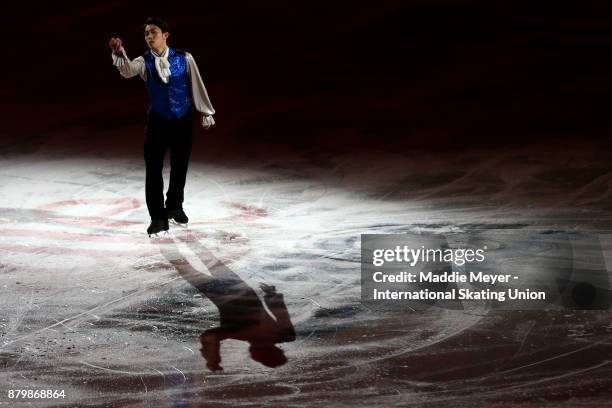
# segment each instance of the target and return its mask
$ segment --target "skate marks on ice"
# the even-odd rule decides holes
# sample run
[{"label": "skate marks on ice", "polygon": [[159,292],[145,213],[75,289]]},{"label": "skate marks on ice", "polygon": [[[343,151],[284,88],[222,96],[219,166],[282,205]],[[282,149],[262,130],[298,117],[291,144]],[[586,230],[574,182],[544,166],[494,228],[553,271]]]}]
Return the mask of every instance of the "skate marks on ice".
[{"label": "skate marks on ice", "polygon": [[[289,299],[288,309],[299,317],[298,340],[283,347],[290,362],[271,374],[262,371],[258,363],[248,364],[244,347],[224,340],[226,372],[213,378],[205,374],[205,362],[198,354],[199,338],[204,328],[216,326],[217,308],[202,303],[202,291],[186,290],[172,263],[156,261],[154,256],[146,256],[144,262],[151,266],[135,270],[155,272],[157,276],[140,283],[144,275],[138,274],[131,279],[121,276],[120,282],[129,290],[112,298],[111,293],[98,294],[88,291],[90,299],[80,306],[70,305],[63,310],[60,303],[46,302],[47,316],[65,316],[36,331],[31,330],[41,323],[34,319],[19,324],[21,336],[13,337],[3,358],[8,370],[7,383],[19,386],[45,383],[52,386],[60,377],[76,401],[95,401],[91,390],[102,391],[115,397],[118,404],[141,400],[145,394],[154,401],[172,400],[178,391],[187,399],[226,401],[227,392],[235,392],[237,405],[243,397],[257,395],[278,398],[279,403],[318,382],[326,383],[322,376],[335,376],[358,366],[365,361],[380,358],[379,352],[386,348],[395,349],[405,344],[401,339],[407,333],[397,327],[397,317],[382,321],[374,315],[368,323],[354,299],[347,303],[347,295],[334,290],[347,290],[349,286],[338,286],[333,283],[355,266],[332,267],[336,260],[321,256],[323,247],[331,249],[330,244],[315,245],[309,250],[302,252],[296,247],[297,253],[283,251],[263,256],[264,265],[257,264],[260,255],[247,239],[235,233],[204,234],[186,230],[176,230],[180,244],[202,254],[200,240],[223,246],[225,253],[216,255],[237,263],[253,250],[248,260],[254,262],[245,275],[262,280],[252,272],[257,269],[281,287],[301,295]],[[105,290],[105,281],[117,280],[116,267],[110,261],[105,272],[106,264],[92,264],[93,276],[82,276],[73,283],[85,290]],[[313,277],[320,281],[319,287],[326,290],[310,292],[313,282],[304,279],[313,271],[304,265],[319,258],[323,263],[313,262],[320,270]],[[73,297],[72,293],[58,287],[49,297]],[[263,250],[267,252],[277,239],[270,241],[263,239]],[[295,374],[297,382],[293,385],[285,381],[287,374]],[[293,275],[295,280],[280,273],[284,264]],[[65,317],[67,311],[85,308],[83,312]],[[84,235],[62,237],[84,241]],[[302,235],[304,245],[309,246],[312,242]],[[354,254],[345,254],[338,259],[354,258]],[[340,305],[332,306],[330,302],[335,296]],[[385,347],[372,347],[384,341],[388,343]],[[345,364],[355,350],[351,364]],[[337,355],[328,364],[324,359]],[[352,334],[358,334],[362,337],[355,341]],[[112,259],[124,254],[119,250]],[[190,233],[181,240],[181,233]],[[167,345],[160,349],[160,342]],[[31,313],[27,308],[23,315]]]},{"label": "skate marks on ice", "polygon": [[[119,221],[109,218],[137,208],[133,201],[127,200],[118,208],[105,210],[102,218],[100,214],[71,216],[69,208],[88,204],[87,200],[68,200],[32,209],[4,210],[1,222],[22,227],[6,229],[1,250],[10,257],[3,257],[2,272],[11,270],[17,274],[17,284],[25,283],[30,286],[40,279],[40,274],[52,274],[54,278],[39,296],[39,290],[33,290],[26,303],[15,304],[4,310],[12,320],[3,319],[2,364],[7,369],[2,382],[18,387],[45,384],[52,386],[60,377],[75,401],[79,400],[79,388],[95,383],[101,372],[113,373],[115,378],[102,379],[98,385],[106,381],[112,394],[119,390],[116,375],[137,376],[139,383],[129,388],[139,396],[142,385],[146,390],[149,376],[153,385],[161,376],[164,387],[172,387],[175,374],[186,381],[185,372],[199,372],[202,367],[200,355],[195,370],[175,364],[177,353],[167,355],[148,361],[145,353],[144,364],[133,364],[135,356],[140,355],[135,349],[157,350],[156,340],[168,341],[190,357],[199,354],[193,345],[183,345],[182,335],[192,338],[206,327],[201,318],[207,312],[202,306],[201,295],[182,292],[184,288],[172,265],[154,260],[160,255],[159,249],[141,233],[115,230]],[[244,246],[245,238],[239,233],[221,231],[211,235],[220,242]],[[20,265],[12,266],[11,256],[26,261],[25,254],[32,254],[25,273],[33,279],[26,278]],[[149,278],[138,273],[135,279],[124,276],[128,271],[120,270],[132,262],[132,270],[156,273]],[[232,205],[250,219],[262,215],[247,205]],[[126,288],[114,296],[105,284],[118,279]],[[77,300],[79,289],[95,295],[78,305],[69,303]],[[189,240],[207,237],[207,233],[189,231]],[[70,272],[78,272],[78,278],[65,288]],[[104,204],[122,204],[117,200],[96,200],[91,203]],[[81,382],[83,367],[89,367],[90,378]],[[278,302],[273,301],[266,305],[270,311]],[[135,344],[134,333],[144,333]],[[125,344],[124,351],[116,350],[117,344]],[[143,228],[141,222],[122,225],[138,224],[139,229]],[[212,323],[216,315],[208,313]],[[108,247],[95,251],[92,247]],[[261,361],[271,360],[264,355]],[[256,343],[262,343],[259,334]],[[55,257],[65,257],[56,262]],[[195,338],[199,344],[199,334]]]},{"label": "skate marks on ice", "polygon": [[[143,205],[139,200],[130,198],[112,199],[95,198],[63,200],[40,205],[33,209],[0,209],[2,230],[0,241],[0,250],[3,254],[0,270],[15,276],[15,283],[19,286],[27,275],[26,284],[33,283],[42,276],[52,274],[55,279],[43,288],[33,288],[30,299],[49,289],[54,289],[54,280],[58,287],[45,295],[51,298],[70,290],[61,279],[73,272],[84,271],[75,284],[90,292],[103,293],[103,282],[124,276],[126,272],[117,267],[123,263],[119,260],[126,257],[134,261],[130,263],[131,269],[150,271],[161,264],[146,261],[159,255],[159,250],[143,237],[141,222],[117,219],[118,216],[126,216]],[[227,239],[235,242],[240,238],[240,234],[226,233]],[[202,238],[208,234],[192,231],[189,235],[193,238]],[[9,326],[15,330],[19,329],[18,319],[12,319]],[[27,315],[27,310],[13,311],[14,316]],[[87,216],[83,214],[83,208],[92,208]],[[247,218],[251,216],[248,207],[244,206]],[[90,269],[93,273],[86,273],[86,268]],[[33,307],[39,307],[40,301]],[[136,226],[139,232],[133,231]],[[4,336],[10,337],[5,331]]]},{"label": "skate marks on ice", "polygon": [[[129,369],[116,366],[113,370],[130,372],[123,375],[117,372],[99,373],[88,381],[88,387],[119,393],[123,398],[134,398],[146,386],[147,397],[154,401],[164,401],[168,398],[176,399],[179,394],[184,400],[240,406],[256,396],[280,404],[292,402],[300,405],[318,399],[321,389],[336,388],[349,395],[360,395],[348,385],[368,378],[372,364],[442,340],[465,328],[465,321],[461,321],[446,333],[436,335],[435,330],[423,331],[418,327],[428,325],[432,316],[415,316],[414,323],[406,327],[398,315],[385,317],[375,316],[362,320],[363,311],[354,307],[327,309],[319,307],[303,328],[298,328],[298,339],[283,346],[289,362],[271,372],[263,370],[259,364],[249,364],[248,360],[256,357],[246,352],[243,343],[230,342],[232,338],[270,342],[270,338],[291,340],[291,335],[279,333],[276,328],[253,321],[253,312],[261,315],[262,302],[243,279],[196,239],[182,231],[167,239],[156,241],[165,258],[189,284],[217,306],[210,310],[202,310],[190,318],[200,318],[199,326],[209,326],[205,334],[229,333],[221,351],[225,362],[223,374],[207,374],[204,365],[196,362],[202,360],[192,343],[187,346],[196,353],[179,353],[163,352],[147,358],[144,366],[133,361]],[[175,340],[205,337],[196,328],[198,324],[187,325],[178,300],[168,305],[168,296],[151,300],[147,303],[159,310],[150,311],[172,323],[155,322],[159,329],[149,332],[152,337],[166,336]],[[300,316],[302,308],[311,312],[313,303],[320,303],[311,298],[301,300],[288,297],[288,308]],[[189,251],[195,253],[206,269],[200,271],[190,264],[194,262],[182,253]],[[141,318],[126,312],[111,314],[117,329],[116,319],[124,313],[127,323]],[[452,317],[434,311],[445,323],[439,325],[447,328]],[[209,368],[216,369],[216,353],[208,356]],[[282,355],[277,354],[270,366],[284,362]],[[183,374],[174,375],[167,369],[170,364]],[[216,327],[217,308],[221,314],[221,324]],[[162,373],[166,381],[158,374],[146,373],[152,368]],[[178,289],[175,298],[191,293]],[[143,325],[134,327],[134,332],[142,333]],[[87,362],[97,367],[106,367],[109,365]],[[270,310],[275,309],[264,298],[264,302]],[[480,319],[480,314],[474,314],[472,322]],[[230,257],[234,262],[239,258],[235,255]]]},{"label": "skate marks on ice", "polygon": [[[347,176],[337,181],[340,185],[319,185],[311,178],[266,179],[262,182],[232,186],[235,174],[215,174],[227,194],[216,198],[205,187],[196,192],[205,218],[188,226],[199,242],[251,286],[265,281],[283,290],[296,332],[296,341],[282,345],[289,362],[271,371],[252,360],[244,343],[229,339],[222,342],[223,372],[210,373],[199,351],[202,330],[218,327],[218,308],[201,292],[185,282],[176,269],[145,236],[143,218],[133,216],[142,207],[101,218],[94,212],[81,214],[69,203],[53,208],[5,209],[28,225],[10,224],[10,216],[0,215],[2,226],[11,228],[2,245],[16,245],[26,236],[32,248],[45,237],[54,239],[29,252],[3,252],[3,271],[20,271],[7,283],[21,287],[19,305],[4,312],[16,318],[9,323],[19,336],[54,324],[49,330],[19,340],[3,351],[3,382],[20,385],[71,383],[73,399],[100,404],[99,392],[115,405],[136,405],[144,400],[163,406],[178,400],[232,406],[251,405],[257,395],[278,406],[328,406],[339,400],[354,406],[432,405],[440,402],[497,401],[540,406],[558,394],[560,402],[592,392],[596,402],[610,377],[608,369],[610,319],[605,314],[536,312],[493,313],[483,305],[461,311],[429,310],[425,313],[376,315],[358,303],[358,236],[362,233],[445,232],[484,227],[512,230],[531,226],[533,213],[520,217],[495,209],[485,214],[446,208],[453,205],[452,193],[461,194],[463,186],[474,184],[477,172],[454,183],[452,174],[440,183],[425,184],[417,191],[391,180],[375,201],[350,188],[350,170],[344,166]],[[184,229],[170,231],[176,247],[199,271],[208,271],[193,246],[181,240]],[[505,189],[487,188],[490,195],[504,201],[513,193],[530,191],[529,176]],[[59,262],[60,253],[46,254],[43,247],[65,246],[75,250],[93,247],[104,252],[79,255],[75,251]],[[360,173],[354,177],[366,191],[374,185]],[[77,292],[54,286],[61,280],[71,282]],[[69,303],[76,292],[83,307]],[[79,275],[68,274],[72,264],[78,264]],[[402,173],[382,171],[381,175],[395,178]],[[466,188],[466,195],[479,200],[473,189]],[[207,211],[211,202],[223,212]],[[98,204],[100,212],[111,211],[108,205]],[[43,315],[54,317],[45,321],[32,319]],[[201,186],[195,176],[192,185]],[[425,200],[437,206],[427,208]]]},{"label": "skate marks on ice", "polygon": [[[369,320],[360,312],[364,325],[357,331],[346,317],[344,327],[332,334],[323,330],[318,334],[315,353],[333,339],[338,343],[324,360],[328,369],[313,370],[308,378],[313,387],[300,386],[305,405],[318,389],[325,389],[325,397],[358,406],[434,405],[441,402],[470,405],[476,403],[520,404],[538,406],[549,404],[558,406],[574,397],[602,402],[609,398],[612,382],[609,375],[612,349],[612,313],[605,311],[493,311],[484,306],[480,310],[411,312]],[[517,259],[526,252],[535,251],[544,258],[552,257],[564,262],[567,236],[580,236],[575,231],[567,233],[544,231],[527,233],[533,238],[523,242],[524,232],[486,230],[492,245],[507,247],[514,252]],[[319,240],[313,235],[311,241],[333,255],[337,265],[359,262],[357,254],[341,250],[355,245],[350,234],[331,233]],[[439,322],[460,325],[459,330],[446,336],[435,335],[435,325]],[[404,331],[407,338],[416,335],[413,342],[402,343],[402,336],[385,346],[383,333]],[[595,258],[589,262],[600,267],[601,259]],[[370,335],[376,344],[364,346]],[[601,257],[599,245],[592,248]],[[291,377],[300,380],[300,372]],[[375,357],[367,356],[368,349]],[[380,344],[376,336],[382,336]],[[368,398],[367,404],[360,398]],[[372,330],[368,333],[368,322]],[[506,241],[514,242],[511,247]],[[472,318],[470,325],[466,318]]]},{"label": "skate marks on ice", "polygon": [[[348,227],[332,231],[305,231],[287,248],[270,255],[270,247],[289,237],[278,236],[271,240],[255,236],[257,246],[235,233],[198,233],[187,229],[174,231],[170,242],[156,241],[166,260],[161,262],[150,256],[141,270],[163,275],[169,282],[163,287],[133,292],[111,304],[103,303],[96,309],[92,308],[68,321],[60,320],[24,349],[5,355],[7,364],[25,368],[20,373],[29,378],[36,371],[36,385],[45,377],[51,385],[57,376],[74,381],[72,393],[90,399],[94,389],[115,396],[117,403],[142,401],[145,395],[153,401],[171,401],[179,395],[188,400],[228,403],[227,395],[234,395],[233,407],[246,402],[248,396],[263,396],[279,404],[292,403],[310,406],[324,392],[327,397],[351,401],[357,406],[365,399],[384,403],[412,400],[414,392],[427,400],[460,398],[465,387],[480,395],[500,387],[493,382],[501,377],[493,375],[498,369],[481,361],[467,363],[477,349],[497,351],[493,336],[478,349],[473,343],[484,332],[512,332],[512,326],[504,327],[504,317],[492,319],[483,303],[462,311],[429,310],[423,313],[376,315],[359,304],[358,283],[345,279],[353,274],[359,263],[357,235],[366,228]],[[271,373],[263,371],[258,363],[246,364],[250,358],[243,345],[228,340],[223,342],[224,374],[206,374],[205,363],[198,351],[202,330],[216,327],[218,308],[204,302],[206,294],[194,288],[187,290],[179,283],[192,272],[185,256],[176,254],[182,250],[194,253],[209,272],[216,271],[224,280],[237,282],[237,289],[249,293],[229,270],[213,260],[222,258],[247,267],[239,269],[242,281],[264,278],[292,295],[287,305],[291,315],[297,317],[297,340],[283,347],[289,362]],[[534,355],[530,341],[540,328],[535,317],[526,335],[521,334],[523,319],[517,318],[517,341],[508,341],[509,353],[492,361],[505,361],[516,377],[515,386],[526,386],[528,377],[514,362],[525,362],[527,372],[540,365],[530,357],[560,360],[543,345]],[[427,228],[440,229],[444,226],[433,223],[410,226],[397,224],[370,225],[372,231],[385,232]],[[436,363],[438,353],[460,362],[451,368]],[[563,346],[564,353],[583,354],[587,351],[573,352],[576,340]],[[486,379],[467,381],[472,371],[479,371]],[[45,357],[52,354],[57,363],[45,365]],[[205,250],[202,241],[215,250]],[[548,378],[537,373],[538,381]],[[186,275],[172,279],[176,272]],[[67,350],[58,354],[58,346]],[[431,371],[415,370],[417,366]]]}]

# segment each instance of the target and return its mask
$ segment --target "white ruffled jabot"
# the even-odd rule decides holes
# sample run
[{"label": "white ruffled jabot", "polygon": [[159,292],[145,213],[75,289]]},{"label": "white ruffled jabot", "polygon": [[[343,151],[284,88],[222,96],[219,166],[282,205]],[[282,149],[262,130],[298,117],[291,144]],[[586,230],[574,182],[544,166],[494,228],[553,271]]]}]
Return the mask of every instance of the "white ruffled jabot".
[{"label": "white ruffled jabot", "polygon": [[168,83],[171,72],[170,71],[170,65],[168,60],[168,56],[169,48],[167,47],[162,53],[161,55],[156,55],[155,51],[151,51],[153,56],[155,57],[155,66],[159,75],[161,79],[164,83]]}]

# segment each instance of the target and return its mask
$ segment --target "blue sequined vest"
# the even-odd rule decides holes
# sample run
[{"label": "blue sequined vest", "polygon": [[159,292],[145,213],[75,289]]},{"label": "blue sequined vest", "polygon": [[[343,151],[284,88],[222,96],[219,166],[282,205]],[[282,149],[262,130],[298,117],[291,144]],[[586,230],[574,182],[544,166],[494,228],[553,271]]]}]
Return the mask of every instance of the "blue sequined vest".
[{"label": "blue sequined vest", "polygon": [[169,48],[168,53],[168,59],[171,74],[167,84],[162,81],[155,66],[155,57],[149,49],[143,56],[146,68],[146,85],[150,98],[150,108],[165,118],[170,119],[174,116],[178,118],[182,117],[190,108],[191,104],[190,89],[190,84],[187,72],[187,64],[185,52]]}]

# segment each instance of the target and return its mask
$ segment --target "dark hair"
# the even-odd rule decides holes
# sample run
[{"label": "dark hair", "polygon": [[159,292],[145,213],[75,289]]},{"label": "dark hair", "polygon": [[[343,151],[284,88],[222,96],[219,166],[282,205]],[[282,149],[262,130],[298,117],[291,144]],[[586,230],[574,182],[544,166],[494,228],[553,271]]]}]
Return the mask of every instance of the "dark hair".
[{"label": "dark hair", "polygon": [[155,25],[161,29],[162,33],[164,32],[168,32],[168,24],[163,20],[159,18],[155,17],[150,17],[145,20],[145,21],[143,25],[143,29],[148,25]]}]

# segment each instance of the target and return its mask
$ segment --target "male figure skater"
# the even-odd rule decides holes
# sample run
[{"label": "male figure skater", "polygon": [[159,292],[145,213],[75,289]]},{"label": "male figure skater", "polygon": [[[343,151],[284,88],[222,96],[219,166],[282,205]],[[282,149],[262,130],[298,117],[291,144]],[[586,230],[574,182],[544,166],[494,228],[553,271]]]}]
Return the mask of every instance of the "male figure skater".
[{"label": "male figure skater", "polygon": [[[133,60],[128,58],[120,38],[112,38],[109,43],[112,53],[113,63],[123,77],[130,78],[139,75],[144,81],[150,97],[150,103],[145,134],[144,153],[146,168],[146,201],[151,220],[150,226],[146,229],[149,235],[169,230],[168,219],[180,224],[186,224],[189,220],[183,209],[184,189],[192,141],[192,102],[202,115],[201,125],[204,130],[208,130],[215,122],[212,116],[215,112],[212,106],[194,58],[187,52],[168,47],[167,42],[169,35],[167,23],[157,18],[148,18],[144,24],[144,34],[145,40],[150,49],[141,56]],[[169,148],[171,156],[170,182],[164,205],[162,168],[165,154]]]}]

